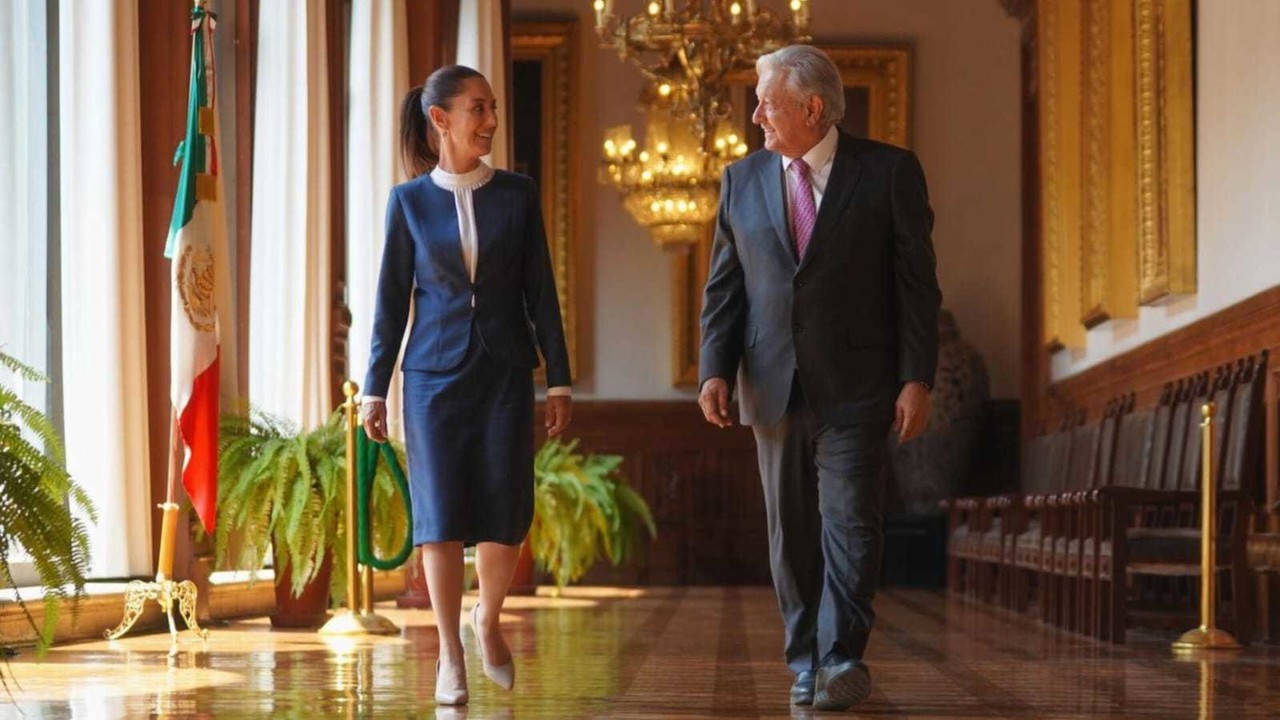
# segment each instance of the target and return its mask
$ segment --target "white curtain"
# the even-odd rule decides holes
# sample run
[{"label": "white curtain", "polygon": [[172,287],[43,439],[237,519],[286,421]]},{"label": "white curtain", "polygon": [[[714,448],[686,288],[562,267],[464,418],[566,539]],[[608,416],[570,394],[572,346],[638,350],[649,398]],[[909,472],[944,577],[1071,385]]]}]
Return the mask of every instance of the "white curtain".
[{"label": "white curtain", "polygon": [[[405,180],[398,148],[399,106],[409,87],[405,0],[355,0],[352,5],[348,98],[347,203],[347,302],[352,317],[348,344],[350,376],[362,383],[369,358],[376,286],[384,242],[385,208],[391,187]],[[389,430],[392,437],[402,438],[400,375],[395,374],[388,392]]]},{"label": "white curtain", "polygon": [[[15,0],[0,5],[0,225],[10,236],[0,243],[0,350],[48,375],[47,279],[48,275],[48,214],[47,69],[48,49],[44,0]],[[20,376],[0,367],[0,385],[13,389],[24,402],[47,413],[47,384],[23,380]],[[10,571],[18,586],[39,582],[23,548],[9,548]]]},{"label": "white curtain", "polygon": [[[457,50],[457,63],[474,68],[487,77],[498,101],[500,121],[509,121],[511,108],[505,106],[507,78],[504,48],[504,33],[502,23],[501,0],[466,0],[460,4]],[[491,154],[486,160],[493,168],[510,169],[510,153],[507,130],[501,127],[495,135]]]},{"label": "white curtain", "polygon": [[263,2],[259,9],[258,66],[254,145],[250,322],[249,393],[251,402],[262,410],[291,419],[305,429],[323,422],[333,410],[329,394],[331,343],[329,315],[334,293],[330,283],[330,175],[326,37],[324,1],[307,0],[296,2]]},{"label": "white curtain", "polygon": [[[0,245],[0,350],[47,374],[47,324],[48,184],[47,100],[47,30],[45,20],[45,0],[14,0],[0,4],[0,226],[8,237]],[[27,382],[0,367],[0,383],[15,390],[25,402],[46,411],[46,384]]]},{"label": "white curtain", "polygon": [[[99,523],[90,527],[94,576],[149,575],[154,571],[151,560],[151,514],[143,282],[143,230],[141,198],[138,26],[137,0],[80,3],[59,13],[60,124],[62,320],[65,431],[69,472],[85,487],[98,508]],[[163,238],[155,238],[151,252],[160,252]]]}]

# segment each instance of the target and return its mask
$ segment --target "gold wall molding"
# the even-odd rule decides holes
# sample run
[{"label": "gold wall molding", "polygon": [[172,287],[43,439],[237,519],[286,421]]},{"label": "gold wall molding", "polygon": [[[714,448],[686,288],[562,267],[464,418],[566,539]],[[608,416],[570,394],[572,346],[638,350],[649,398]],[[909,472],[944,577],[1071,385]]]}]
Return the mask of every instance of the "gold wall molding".
[{"label": "gold wall molding", "polygon": [[1044,281],[1045,343],[1051,352],[1064,348],[1084,346],[1084,333],[1076,309],[1080,307],[1081,263],[1081,112],[1081,0],[1042,0],[1037,7],[1038,35],[1040,41],[1039,70],[1041,131],[1040,136]]},{"label": "gold wall molding", "polygon": [[1196,265],[1191,0],[1039,0],[1036,9],[1036,77],[1038,84],[1044,343],[1050,352],[1084,346],[1084,331],[1112,319],[1137,317],[1137,306],[1196,291]]},{"label": "gold wall molding", "polygon": [[[847,93],[865,93],[866,117],[854,119],[865,128],[865,137],[909,148],[911,120],[911,89],[912,49],[905,46],[829,44],[820,43],[816,45],[827,53],[839,70]],[[675,277],[672,307],[673,327],[673,384],[678,387],[693,387],[697,385],[702,297],[708,272],[714,229],[710,226],[699,242],[687,253],[673,257]],[[754,87],[757,77],[753,69],[730,74],[729,83],[743,87]],[[744,126],[744,136],[751,139],[752,135]],[[750,122],[743,109],[744,124]]]},{"label": "gold wall molding", "polygon": [[[537,153],[541,171],[536,179],[540,189],[547,234],[570,361],[575,377],[581,372],[578,347],[577,316],[578,296],[577,280],[578,208],[581,194],[578,137],[579,80],[577,60],[577,22],[515,22],[511,29],[512,62],[536,62],[540,67],[541,135],[538,148],[527,151]],[[539,369],[539,382],[545,382],[545,369]],[[517,157],[526,150],[516,147]]]},{"label": "gold wall molding", "polygon": [[1132,318],[1137,316],[1137,237],[1134,105],[1133,5],[1112,0],[1085,0],[1083,9],[1085,60],[1083,67],[1084,181],[1080,323],[1088,329],[1114,318]]},{"label": "gold wall molding", "polygon": [[1194,138],[1191,7],[1190,0],[1135,0],[1138,113],[1137,125],[1140,229],[1139,254],[1139,299],[1142,304],[1152,304],[1173,295],[1193,293],[1196,289],[1195,195],[1194,184]]}]

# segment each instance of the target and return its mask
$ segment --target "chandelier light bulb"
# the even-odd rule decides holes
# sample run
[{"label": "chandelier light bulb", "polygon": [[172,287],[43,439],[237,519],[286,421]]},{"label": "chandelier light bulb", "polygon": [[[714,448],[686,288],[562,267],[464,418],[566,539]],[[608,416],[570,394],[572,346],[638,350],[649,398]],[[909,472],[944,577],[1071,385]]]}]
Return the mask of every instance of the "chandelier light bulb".
[{"label": "chandelier light bulb", "polygon": [[[747,154],[748,147],[733,125],[731,79],[736,73],[749,71],[759,56],[793,43],[811,41],[807,33],[811,3],[806,0],[649,0],[637,4],[639,10],[616,17],[614,0],[592,0],[600,45],[615,51],[623,62],[637,67],[648,83],[641,101],[647,125],[637,141],[631,137],[629,126],[610,129],[600,157],[602,181],[615,187],[627,212],[650,233],[655,243],[664,248],[687,248],[707,237],[707,228],[714,220],[724,167]],[[778,11],[760,8],[772,2]]]}]

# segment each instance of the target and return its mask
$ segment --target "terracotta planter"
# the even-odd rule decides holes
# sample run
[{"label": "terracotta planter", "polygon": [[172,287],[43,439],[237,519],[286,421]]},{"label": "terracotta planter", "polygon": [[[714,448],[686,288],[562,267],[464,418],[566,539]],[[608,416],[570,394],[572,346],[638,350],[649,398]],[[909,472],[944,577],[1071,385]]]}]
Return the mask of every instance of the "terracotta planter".
[{"label": "terracotta planter", "polygon": [[522,544],[519,558],[517,562],[508,595],[532,595],[536,593],[537,587],[533,554],[527,537]]},{"label": "terracotta planter", "polygon": [[[329,619],[330,585],[332,572],[333,556],[330,552],[325,558],[317,574],[298,597],[293,597],[291,591],[292,582],[290,568],[278,574],[275,581],[276,612],[270,616],[271,625],[276,628],[319,628]],[[278,560],[273,567],[281,567]]]}]

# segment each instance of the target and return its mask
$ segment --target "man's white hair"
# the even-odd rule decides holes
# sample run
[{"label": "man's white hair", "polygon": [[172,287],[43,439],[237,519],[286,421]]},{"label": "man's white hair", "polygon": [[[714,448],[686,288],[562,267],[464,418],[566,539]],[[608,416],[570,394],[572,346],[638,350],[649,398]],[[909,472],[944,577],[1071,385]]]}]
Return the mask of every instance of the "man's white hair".
[{"label": "man's white hair", "polygon": [[824,125],[834,125],[840,122],[845,112],[845,101],[844,88],[837,67],[824,52],[813,46],[799,44],[787,46],[759,57],[756,62],[757,73],[762,76],[772,72],[780,73],[790,91],[802,102],[807,102],[808,98],[815,95],[821,98],[823,106],[820,122]]}]

